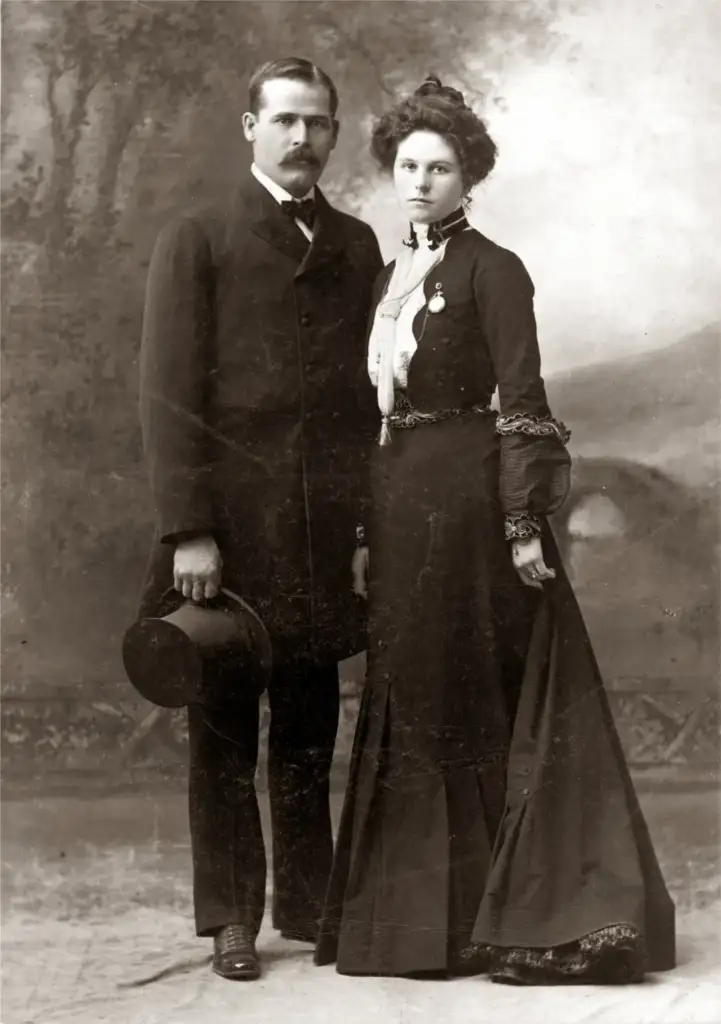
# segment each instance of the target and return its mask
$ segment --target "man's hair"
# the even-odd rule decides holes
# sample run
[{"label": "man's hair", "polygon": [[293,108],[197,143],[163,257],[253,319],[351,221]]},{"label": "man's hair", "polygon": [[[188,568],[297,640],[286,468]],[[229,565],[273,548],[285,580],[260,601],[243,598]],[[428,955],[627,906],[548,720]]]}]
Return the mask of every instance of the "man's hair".
[{"label": "man's hair", "polygon": [[256,69],[249,82],[249,110],[257,116],[262,105],[262,95],[263,85],[269,81],[279,79],[293,79],[324,87],[329,94],[331,116],[335,117],[338,106],[338,96],[336,88],[330,77],[319,67],[306,59],[294,57],[290,57],[265,63]]}]

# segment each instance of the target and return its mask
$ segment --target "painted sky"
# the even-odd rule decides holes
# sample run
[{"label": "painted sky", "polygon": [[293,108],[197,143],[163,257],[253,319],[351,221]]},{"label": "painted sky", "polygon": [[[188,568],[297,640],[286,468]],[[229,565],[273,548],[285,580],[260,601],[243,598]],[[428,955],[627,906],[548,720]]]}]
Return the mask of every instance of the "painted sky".
[{"label": "painted sky", "polygon": [[[486,235],[521,254],[535,281],[537,312],[547,373],[662,346],[721,317],[721,59],[721,5],[715,0],[675,0],[661,4],[646,0],[593,0],[576,5],[562,4],[554,24],[555,36],[544,51],[503,65],[493,76],[504,106],[488,105],[487,121],[501,151],[497,169],[475,198],[473,221]],[[401,231],[390,191],[369,202],[364,212],[377,229],[389,256]],[[484,68],[481,42],[476,58],[471,51],[471,67]]]},{"label": "painted sky", "polygon": [[[560,2],[548,38],[534,37],[527,57],[489,38],[474,39],[458,61],[467,81],[492,79],[495,91],[486,96],[487,121],[501,151],[497,169],[476,195],[472,219],[478,228],[523,257],[536,283],[536,306],[546,373],[667,345],[721,317],[721,61],[718,56],[721,33],[721,4],[716,0],[584,0]],[[9,172],[26,146],[48,157],[47,117],[38,66],[25,60],[34,35],[42,35],[45,23],[38,8],[23,4],[24,41],[15,41],[14,57],[25,65],[23,86],[10,108],[3,165]],[[377,188],[377,178],[370,173],[368,195],[361,213],[376,229],[387,257],[394,255],[404,231],[390,186]],[[438,69],[452,85],[453,69]],[[521,16],[517,35],[529,31]],[[383,3],[374,3],[381,21]]]}]

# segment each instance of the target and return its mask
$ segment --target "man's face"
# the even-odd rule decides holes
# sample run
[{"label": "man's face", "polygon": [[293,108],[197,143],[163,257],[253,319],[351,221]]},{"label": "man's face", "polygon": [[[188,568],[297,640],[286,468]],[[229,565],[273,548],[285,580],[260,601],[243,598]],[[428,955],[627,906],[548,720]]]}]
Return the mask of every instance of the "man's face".
[{"label": "man's face", "polygon": [[268,81],[263,84],[259,113],[244,113],[243,122],[245,138],[253,144],[254,161],[260,170],[292,195],[299,198],[305,195],[318,181],[336,144],[338,126],[331,114],[329,93],[325,87],[298,80],[281,78]]}]

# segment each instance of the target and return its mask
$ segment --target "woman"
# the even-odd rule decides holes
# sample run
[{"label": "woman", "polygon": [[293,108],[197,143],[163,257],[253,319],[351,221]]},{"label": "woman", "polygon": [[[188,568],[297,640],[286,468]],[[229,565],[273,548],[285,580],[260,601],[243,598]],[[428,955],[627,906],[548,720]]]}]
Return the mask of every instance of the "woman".
[{"label": "woman", "polygon": [[[346,974],[409,975],[489,972],[494,981],[520,984],[629,982],[674,964],[674,914],[625,765],[587,634],[545,518],[562,504],[569,486],[568,432],[550,414],[540,370],[531,281],[520,259],[470,227],[463,212],[469,191],[491,172],[497,151],[482,122],[466,105],[461,94],[432,79],[382,117],[375,127],[371,149],[383,168],[392,172],[399,203],[412,224],[403,251],[378,279],[366,374],[375,389],[381,433],[373,470],[374,518],[371,527],[368,678],[358,721],[351,772],[316,960]],[[498,386],[501,414],[489,407]]]}]

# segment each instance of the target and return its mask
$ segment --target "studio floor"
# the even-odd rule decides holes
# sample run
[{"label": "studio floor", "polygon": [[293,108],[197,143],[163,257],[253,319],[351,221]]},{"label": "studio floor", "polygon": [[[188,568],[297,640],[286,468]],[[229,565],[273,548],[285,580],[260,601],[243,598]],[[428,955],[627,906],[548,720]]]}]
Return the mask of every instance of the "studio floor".
[{"label": "studio floor", "polygon": [[262,980],[253,984],[230,983],[215,977],[208,968],[210,943],[195,938],[192,927],[189,848],[185,797],[177,794],[5,799],[2,806],[3,952],[2,1024],[231,1024],[277,1022],[286,1024],[434,1024],[441,1021],[451,1024],[528,1024],[712,1024],[721,1019],[721,879],[719,869],[719,794],[708,792],[642,792],[641,799],[678,911],[678,969],[633,987],[604,989],[585,987],[522,990],[497,986],[481,978],[444,981],[352,979],[313,966],[310,947],[284,942],[266,926],[258,942],[265,968]]}]

